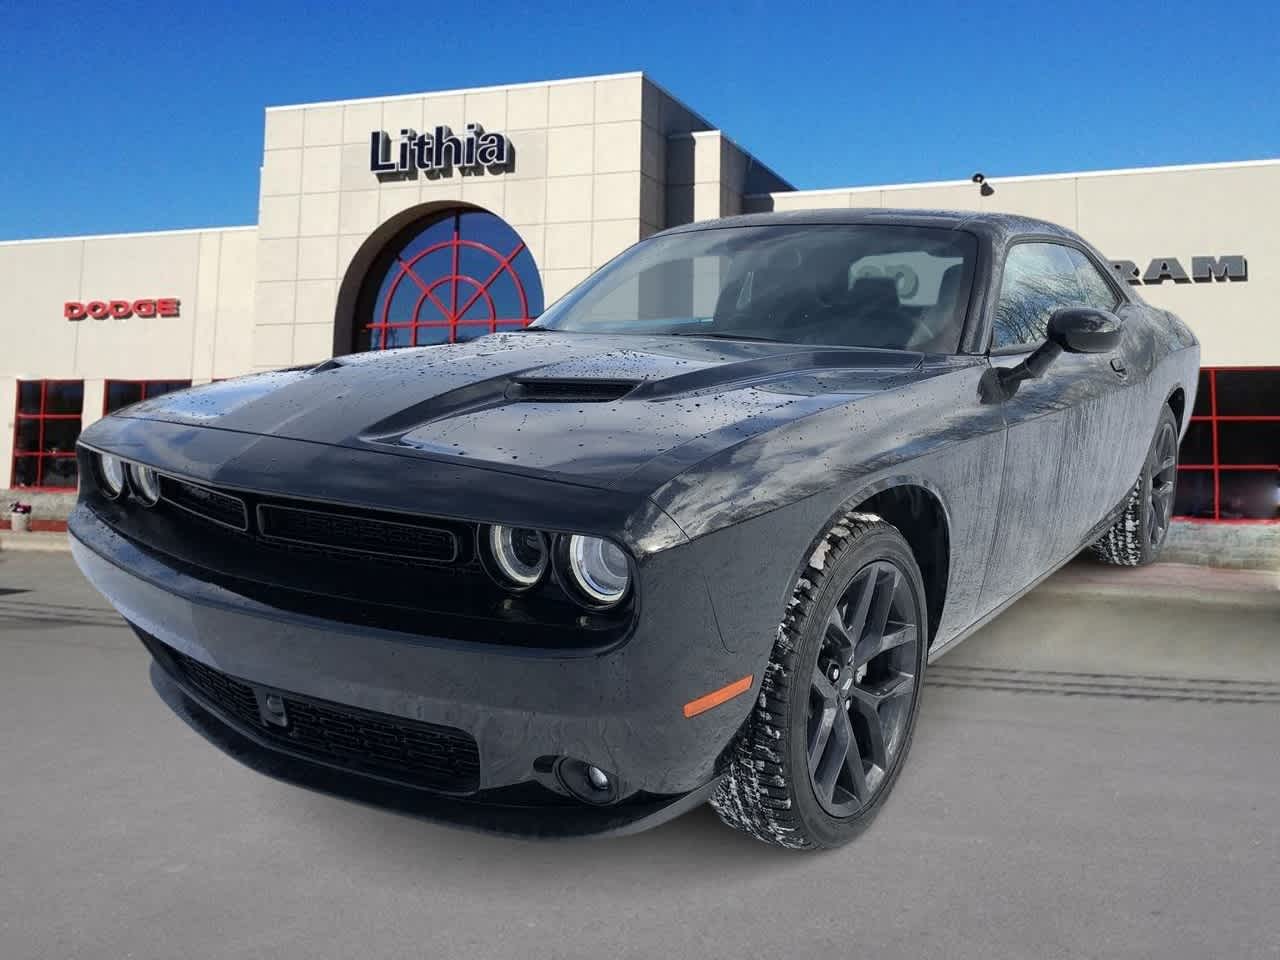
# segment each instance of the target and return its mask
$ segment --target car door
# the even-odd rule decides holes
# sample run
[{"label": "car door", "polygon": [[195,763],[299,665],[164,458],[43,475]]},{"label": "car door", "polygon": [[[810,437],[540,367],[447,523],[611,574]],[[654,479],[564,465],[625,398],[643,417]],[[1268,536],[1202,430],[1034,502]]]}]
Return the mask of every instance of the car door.
[{"label": "car door", "polygon": [[[1126,417],[1125,376],[1123,360],[1113,354],[1062,354],[1042,377],[1024,381],[1013,396],[1001,401],[1007,432],[996,534],[980,605],[990,611],[1080,548],[1086,535],[1124,495],[1116,486],[1125,461],[1116,439]],[[1081,250],[1059,242],[1033,240],[1014,243],[1007,250],[992,320],[991,362],[994,367],[1014,367],[1044,341],[1049,317],[1060,307],[1080,304],[1113,310],[1120,299],[1103,276],[1099,288],[1083,269],[1092,262]]]},{"label": "car door", "polygon": [[[1152,365],[1151,349],[1142,347],[1143,340],[1150,338],[1145,326],[1148,308],[1119,293],[1114,274],[1091,255],[1077,248],[1068,247],[1067,251],[1075,266],[1083,305],[1115,313],[1121,320],[1122,337],[1120,346],[1102,358],[1113,376],[1119,380],[1118,388],[1107,393],[1109,407],[1119,407],[1127,427],[1121,435],[1147,437],[1154,435],[1155,425],[1153,418],[1158,407],[1151,405],[1146,388]],[[1098,481],[1105,484],[1104,500],[1110,509],[1126,495],[1136,480],[1148,451],[1146,443],[1122,443],[1113,437],[1112,474]],[[1136,430],[1136,424],[1147,424]]]}]

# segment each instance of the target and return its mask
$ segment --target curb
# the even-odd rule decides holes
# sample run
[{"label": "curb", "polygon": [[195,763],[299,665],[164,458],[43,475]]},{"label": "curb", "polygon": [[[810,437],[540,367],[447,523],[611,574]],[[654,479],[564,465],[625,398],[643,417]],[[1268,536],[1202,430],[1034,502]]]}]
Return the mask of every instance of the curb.
[{"label": "curb", "polygon": [[37,552],[51,553],[56,552],[70,552],[69,536],[64,532],[39,532],[13,533],[9,531],[0,531],[0,553]]},{"label": "curb", "polygon": [[1036,592],[1067,596],[1126,599],[1141,595],[1175,604],[1222,605],[1280,610],[1280,571],[1213,567],[1173,562],[1158,562],[1150,566],[1134,568],[1111,567],[1086,559],[1069,564],[1036,588]]},{"label": "curb", "polygon": [[[49,532],[66,532],[68,522],[64,519],[41,517],[34,517],[29,520],[30,532],[36,533]],[[0,515],[0,534],[12,531],[12,521]]]}]

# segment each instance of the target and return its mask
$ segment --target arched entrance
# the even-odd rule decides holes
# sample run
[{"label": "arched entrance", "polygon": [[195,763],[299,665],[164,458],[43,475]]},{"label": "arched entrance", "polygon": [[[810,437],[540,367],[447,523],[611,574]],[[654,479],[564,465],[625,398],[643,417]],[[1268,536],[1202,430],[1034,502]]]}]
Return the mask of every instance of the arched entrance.
[{"label": "arched entrance", "polygon": [[342,352],[372,350],[463,341],[492,332],[523,327],[543,312],[543,293],[537,267],[522,238],[504,220],[482,209],[465,205],[421,210],[376,232],[354,260],[340,296],[337,337],[349,336]]}]

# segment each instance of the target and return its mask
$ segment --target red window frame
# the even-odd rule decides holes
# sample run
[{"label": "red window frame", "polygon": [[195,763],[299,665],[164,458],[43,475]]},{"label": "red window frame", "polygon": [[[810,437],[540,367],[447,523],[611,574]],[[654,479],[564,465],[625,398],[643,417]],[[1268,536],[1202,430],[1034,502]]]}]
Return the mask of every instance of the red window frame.
[{"label": "red window frame", "polygon": [[1205,523],[1240,524],[1280,524],[1280,518],[1221,518],[1221,472],[1240,471],[1262,472],[1270,470],[1280,473],[1280,463],[1264,464],[1241,464],[1223,463],[1220,458],[1219,423],[1280,422],[1280,414],[1236,415],[1222,415],[1218,413],[1217,394],[1217,375],[1220,371],[1263,372],[1280,372],[1280,366],[1235,366],[1231,367],[1204,367],[1201,372],[1207,375],[1209,403],[1209,414],[1192,415],[1188,423],[1209,423],[1211,433],[1211,462],[1206,464],[1191,464],[1179,463],[1178,472],[1213,472],[1213,517],[1180,516],[1176,519]]},{"label": "red window frame", "polygon": [[[127,379],[115,378],[104,381],[102,399],[103,417],[113,412],[109,409],[110,389],[113,384],[137,384],[141,386],[141,395],[135,403],[145,401],[151,397],[148,387],[154,384],[164,384],[181,383],[186,385],[177,389],[185,389],[192,386],[192,381],[188,379],[177,378],[171,379]],[[164,391],[167,393],[176,391]]]},{"label": "red window frame", "polygon": [[[411,345],[418,345],[419,331],[434,329],[446,332],[446,342],[457,342],[459,330],[472,330],[479,334],[526,327],[536,318],[531,314],[526,286],[514,264],[527,245],[516,233],[516,245],[505,253],[487,244],[462,237],[462,217],[476,211],[460,209],[447,214],[453,228],[449,239],[436,242],[407,259],[397,256],[393,265],[394,279],[372,321],[364,326],[370,333],[370,350],[388,349],[389,330],[408,329]],[[504,275],[512,281],[520,303],[520,316],[500,317],[489,288]],[[407,278],[420,292],[408,321],[390,320],[390,309],[399,286]],[[462,273],[460,268],[461,250],[465,247],[490,255],[496,265],[487,276],[480,278]],[[416,268],[420,261],[441,250],[449,250],[451,258],[451,272],[435,277],[421,277]],[[463,319],[471,307],[479,302],[487,307],[488,318]],[[421,311],[429,301],[438,310],[441,320],[421,320]],[[444,289],[444,301],[435,291]],[[462,286],[469,288],[460,295]]]},{"label": "red window frame", "polygon": [[[48,485],[44,483],[45,463],[47,459],[76,458],[76,451],[55,453],[45,451],[45,423],[50,420],[77,420],[83,425],[83,397],[84,381],[67,379],[18,380],[15,385],[15,421],[12,443],[11,488],[36,491],[64,491],[77,489],[77,485]],[[82,393],[81,412],[72,414],[52,414],[47,412],[47,397],[49,384],[79,384]],[[21,423],[25,420],[38,420],[37,451],[18,451],[18,445]],[[40,383],[40,404],[38,413],[21,413],[21,397],[22,385],[30,383]],[[19,488],[17,481],[18,464],[20,460],[37,460],[36,484]]]}]

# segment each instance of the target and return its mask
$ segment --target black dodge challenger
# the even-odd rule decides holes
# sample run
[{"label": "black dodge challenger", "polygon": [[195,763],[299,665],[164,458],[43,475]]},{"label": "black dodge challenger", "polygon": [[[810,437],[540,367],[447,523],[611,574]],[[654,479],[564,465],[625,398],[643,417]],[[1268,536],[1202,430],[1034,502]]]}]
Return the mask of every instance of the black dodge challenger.
[{"label": "black dodge challenger", "polygon": [[927,665],[1086,547],[1116,565],[1150,563],[1170,529],[1179,439],[1194,404],[1199,344],[1178,317],[1146,305],[1086,241],[1052,224],[1011,216],[945,212],[844,210],[740,217],[668,230],[636,244],[565,296],[528,329],[451,345],[339,357],[314,367],[253,375],[143,402],[93,425],[80,440],[81,497],[68,525],[76,560],[153,654],[152,683],[173,709],[209,740],[260,771],[320,790],[484,829],[559,836],[624,832],[652,825],[708,800],[728,824],[783,847],[830,847],[846,842],[870,821],[893,786],[911,742]]}]

